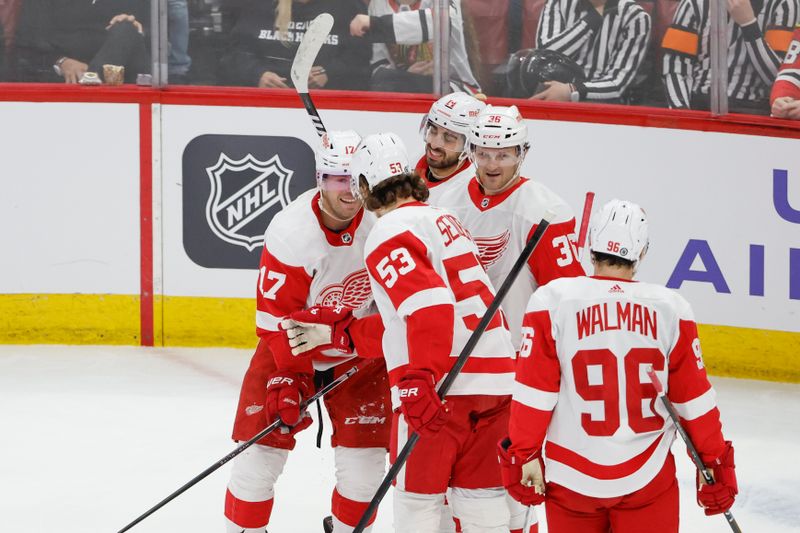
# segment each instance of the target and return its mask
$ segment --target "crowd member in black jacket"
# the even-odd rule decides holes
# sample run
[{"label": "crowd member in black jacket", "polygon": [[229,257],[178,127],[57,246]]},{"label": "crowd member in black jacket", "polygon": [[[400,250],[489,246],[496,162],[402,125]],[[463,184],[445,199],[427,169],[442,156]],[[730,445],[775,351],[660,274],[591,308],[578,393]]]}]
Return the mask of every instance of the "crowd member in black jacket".
[{"label": "crowd member in black jacket", "polygon": [[103,64],[125,66],[125,81],[129,83],[135,82],[137,73],[149,72],[148,58],[144,31],[149,15],[149,0],[26,0],[22,6],[16,36],[16,46],[20,64],[20,75],[23,81],[62,81],[68,83],[77,83],[87,71],[96,73],[102,78]]},{"label": "crowd member in black jacket", "polygon": [[350,36],[349,25],[355,15],[367,12],[364,3],[359,0],[246,0],[242,8],[238,20],[233,30],[229,47],[221,61],[220,72],[223,83],[230,85],[287,88],[292,86],[289,73],[292,61],[309,22],[322,13],[330,13],[334,18],[334,25],[314,64],[309,81],[309,88],[367,90],[369,82],[369,63],[371,50],[369,44],[362,39]]}]

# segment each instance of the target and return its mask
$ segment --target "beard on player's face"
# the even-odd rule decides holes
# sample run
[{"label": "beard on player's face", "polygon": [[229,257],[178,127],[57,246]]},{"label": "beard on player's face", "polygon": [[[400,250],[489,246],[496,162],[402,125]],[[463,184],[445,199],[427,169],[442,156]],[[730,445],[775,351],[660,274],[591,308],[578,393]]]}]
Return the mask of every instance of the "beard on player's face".
[{"label": "beard on player's face", "polygon": [[461,152],[449,151],[443,148],[433,148],[430,143],[426,143],[425,152],[426,162],[429,168],[440,169],[453,167],[459,163]]}]

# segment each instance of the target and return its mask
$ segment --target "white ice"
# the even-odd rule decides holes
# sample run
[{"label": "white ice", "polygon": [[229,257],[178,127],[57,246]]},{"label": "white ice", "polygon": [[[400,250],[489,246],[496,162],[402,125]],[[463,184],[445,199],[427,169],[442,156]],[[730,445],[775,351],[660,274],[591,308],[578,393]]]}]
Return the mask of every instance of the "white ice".
[{"label": "white ice", "polygon": [[[234,448],[229,436],[241,380],[251,354],[248,350],[212,349],[151,349],[128,347],[66,346],[0,346],[0,533],[114,533]],[[800,385],[714,378],[726,434],[735,444],[740,493],[732,510],[744,532],[800,532]],[[302,433],[276,489],[276,502],[269,533],[320,533],[322,518],[328,514],[333,477],[332,451],[325,445],[321,451],[314,446],[315,427]],[[132,529],[132,533],[223,533],[222,506],[230,463],[214,473]],[[694,501],[694,470],[681,445],[676,445],[681,493],[681,532],[730,532],[722,517],[705,517]],[[391,490],[379,512],[375,532],[391,532]]]}]

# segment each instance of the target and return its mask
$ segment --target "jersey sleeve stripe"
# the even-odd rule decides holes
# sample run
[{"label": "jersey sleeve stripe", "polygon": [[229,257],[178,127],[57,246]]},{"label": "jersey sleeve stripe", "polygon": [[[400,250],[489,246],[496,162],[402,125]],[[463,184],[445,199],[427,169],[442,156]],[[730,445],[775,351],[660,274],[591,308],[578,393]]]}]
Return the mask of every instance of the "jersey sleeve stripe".
[{"label": "jersey sleeve stripe", "polygon": [[509,393],[514,376],[513,372],[501,374],[491,373],[469,373],[461,372],[456,379],[447,395],[507,395]]},{"label": "jersey sleeve stripe", "polygon": [[598,464],[575,452],[548,440],[545,446],[547,460],[561,463],[595,479],[606,480],[614,480],[629,476],[637,472],[655,452],[664,436],[662,432],[645,450],[628,460],[621,463],[610,465]]},{"label": "jersey sleeve stripe", "polygon": [[264,311],[256,310],[256,324],[258,328],[263,330],[270,331],[280,331],[279,326],[281,318]]},{"label": "jersey sleeve stripe", "polygon": [[544,391],[524,384],[515,380],[513,385],[512,392],[513,400],[529,407],[543,411],[550,411],[554,409],[558,399],[558,393]]},{"label": "jersey sleeve stripe", "polygon": [[452,299],[447,289],[442,287],[436,287],[416,292],[408,297],[398,306],[397,311],[400,316],[408,316],[418,310],[428,307],[445,304],[453,304]]},{"label": "jersey sleeve stripe", "polygon": [[716,393],[712,387],[700,396],[684,403],[672,403],[681,417],[686,420],[693,420],[702,416],[712,410],[716,407]]}]

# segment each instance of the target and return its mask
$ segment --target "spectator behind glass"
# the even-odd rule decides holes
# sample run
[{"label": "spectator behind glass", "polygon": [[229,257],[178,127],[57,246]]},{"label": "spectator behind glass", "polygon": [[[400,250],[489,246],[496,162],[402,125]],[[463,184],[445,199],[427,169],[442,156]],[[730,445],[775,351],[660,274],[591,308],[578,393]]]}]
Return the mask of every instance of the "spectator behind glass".
[{"label": "spectator behind glass", "polygon": [[[359,15],[352,20],[350,27],[351,35],[365,37],[373,43],[371,89],[377,91],[429,93],[433,92],[433,26],[431,0],[371,0],[369,4],[369,16]],[[449,12],[450,22],[450,87],[453,92],[480,93],[481,89],[471,69],[468,58],[460,0],[451,0]]]},{"label": "spectator behind glass", "polygon": [[330,13],[335,20],[330,34],[317,57],[309,78],[309,88],[366,90],[368,86],[369,46],[361,39],[349,36],[349,22],[356,14],[365,12],[365,5],[359,0],[245,0],[239,18],[233,29],[230,44],[220,63],[220,73],[223,83],[231,85],[277,88],[291,87],[290,68],[296,52],[308,23],[321,13]]},{"label": "spectator behind glass", "polygon": [[169,83],[178,84],[184,84],[188,82],[188,74],[191,64],[191,59],[188,54],[189,36],[189,17],[187,0],[168,0],[167,8],[169,53],[168,58],[168,77]]},{"label": "spectator behind glass", "polygon": [[800,24],[794,31],[793,37],[778,75],[772,89],[771,98],[772,106],[771,111],[772,117],[796,120],[800,120]]},{"label": "spectator behind glass", "polygon": [[16,45],[19,61],[20,76],[23,81],[33,81],[78,83],[86,72],[96,72],[102,79],[104,63],[125,66],[125,83],[135,83],[137,73],[149,73],[149,63],[143,28],[147,23],[150,8],[148,0],[24,0],[16,35]]},{"label": "spectator behind glass", "polygon": [[[791,39],[791,32],[798,19],[798,0],[722,0],[728,11],[727,33],[729,37],[728,60],[728,107],[731,112],[765,114],[769,112],[769,92]],[[681,0],[670,27],[665,34],[662,44],[664,53],[662,69],[666,93],[670,108],[710,109],[711,64],[710,49],[710,28],[708,0]]]},{"label": "spectator behind glass", "polygon": [[538,100],[557,101],[590,101],[608,103],[623,103],[626,91],[633,81],[645,57],[651,25],[650,16],[633,0],[547,0],[539,21],[537,33],[537,47],[560,52],[574,61],[584,69],[587,81],[570,84],[555,81],[545,82],[546,89],[531,97]]}]

